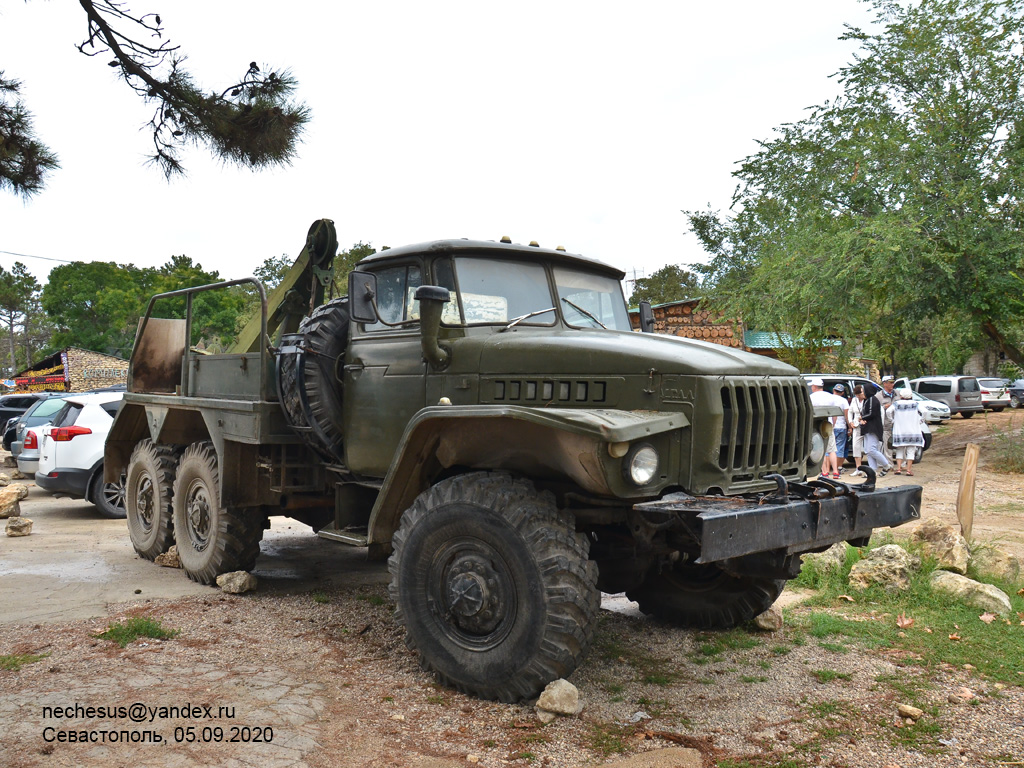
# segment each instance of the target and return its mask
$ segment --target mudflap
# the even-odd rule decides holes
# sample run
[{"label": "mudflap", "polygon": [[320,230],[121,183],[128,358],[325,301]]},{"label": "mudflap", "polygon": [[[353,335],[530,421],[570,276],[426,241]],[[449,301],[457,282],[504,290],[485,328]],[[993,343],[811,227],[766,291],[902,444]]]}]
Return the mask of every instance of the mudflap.
[{"label": "mudflap", "polygon": [[789,555],[823,549],[844,540],[859,545],[865,543],[875,528],[895,527],[920,518],[922,487],[914,485],[876,488],[872,472],[867,481],[857,487],[838,482],[817,480],[806,483],[789,483],[779,475],[769,475],[778,485],[774,493],[759,496],[747,495],[740,497],[710,496],[696,497],[680,493],[668,495],[658,500],[635,505],[633,510],[651,525],[663,530],[670,527],[680,527],[699,544],[699,556],[694,563],[710,563],[769,551]]}]

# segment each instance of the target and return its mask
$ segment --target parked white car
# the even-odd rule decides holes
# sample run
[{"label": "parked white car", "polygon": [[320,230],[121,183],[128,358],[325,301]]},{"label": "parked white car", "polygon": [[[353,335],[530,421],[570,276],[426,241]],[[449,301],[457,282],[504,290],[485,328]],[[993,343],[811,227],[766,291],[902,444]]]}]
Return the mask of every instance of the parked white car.
[{"label": "parked white car", "polygon": [[105,483],[103,479],[104,442],[123,398],[123,392],[107,392],[66,397],[64,405],[50,424],[36,429],[41,434],[39,462],[35,474],[35,482],[39,487],[56,494],[85,499],[96,505],[104,516],[123,518],[125,514],[123,477],[118,483]]},{"label": "parked white car", "polygon": [[931,400],[913,391],[913,398],[919,405],[919,410],[927,424],[933,424],[943,423],[950,420],[951,416],[950,408],[944,403],[937,401]]}]

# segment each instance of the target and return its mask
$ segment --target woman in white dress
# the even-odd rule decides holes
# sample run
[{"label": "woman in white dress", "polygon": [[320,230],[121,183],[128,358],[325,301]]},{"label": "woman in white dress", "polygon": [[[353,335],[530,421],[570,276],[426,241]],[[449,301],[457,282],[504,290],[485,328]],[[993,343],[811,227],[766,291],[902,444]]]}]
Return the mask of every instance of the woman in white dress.
[{"label": "woman in white dress", "polygon": [[899,391],[899,399],[895,401],[891,407],[893,413],[892,440],[895,451],[896,469],[894,474],[898,475],[905,471],[908,476],[913,476],[912,468],[913,460],[918,448],[924,446],[924,440],[921,428],[922,417],[919,411],[917,402],[913,400],[912,390],[904,388]]}]

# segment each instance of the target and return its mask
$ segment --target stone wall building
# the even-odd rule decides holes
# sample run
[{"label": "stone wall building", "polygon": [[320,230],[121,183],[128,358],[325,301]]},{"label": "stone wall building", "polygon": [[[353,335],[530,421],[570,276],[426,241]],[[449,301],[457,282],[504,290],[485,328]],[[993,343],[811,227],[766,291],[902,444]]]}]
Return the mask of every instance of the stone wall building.
[{"label": "stone wall building", "polygon": [[47,391],[60,391],[79,392],[127,384],[128,362],[118,357],[73,347],[68,347],[45,358],[31,368],[18,373],[13,378],[16,392]]},{"label": "stone wall building", "polygon": [[[700,299],[690,299],[657,305],[652,308],[655,320],[654,333],[666,334],[698,339],[730,347],[744,348],[742,323],[725,319],[722,313],[699,308]],[[630,318],[634,330],[639,329],[639,312],[631,309]]]}]

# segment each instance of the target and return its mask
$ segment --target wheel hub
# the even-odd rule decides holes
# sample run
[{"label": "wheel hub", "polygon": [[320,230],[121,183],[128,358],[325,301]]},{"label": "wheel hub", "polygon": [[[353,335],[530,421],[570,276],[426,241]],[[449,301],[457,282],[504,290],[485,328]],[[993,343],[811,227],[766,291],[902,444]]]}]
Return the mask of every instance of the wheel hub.
[{"label": "wheel hub", "polygon": [[142,477],[136,492],[135,505],[139,520],[143,528],[148,531],[152,527],[154,516],[155,500],[152,480],[148,475]]},{"label": "wheel hub", "polygon": [[475,554],[458,558],[448,569],[444,592],[448,611],[452,621],[463,631],[479,635],[484,635],[494,631],[502,620],[503,591],[496,571],[487,559]]},{"label": "wheel hub", "polygon": [[208,545],[211,517],[209,501],[204,487],[200,485],[190,490],[187,499],[187,519],[190,536],[197,550],[203,550]]}]

